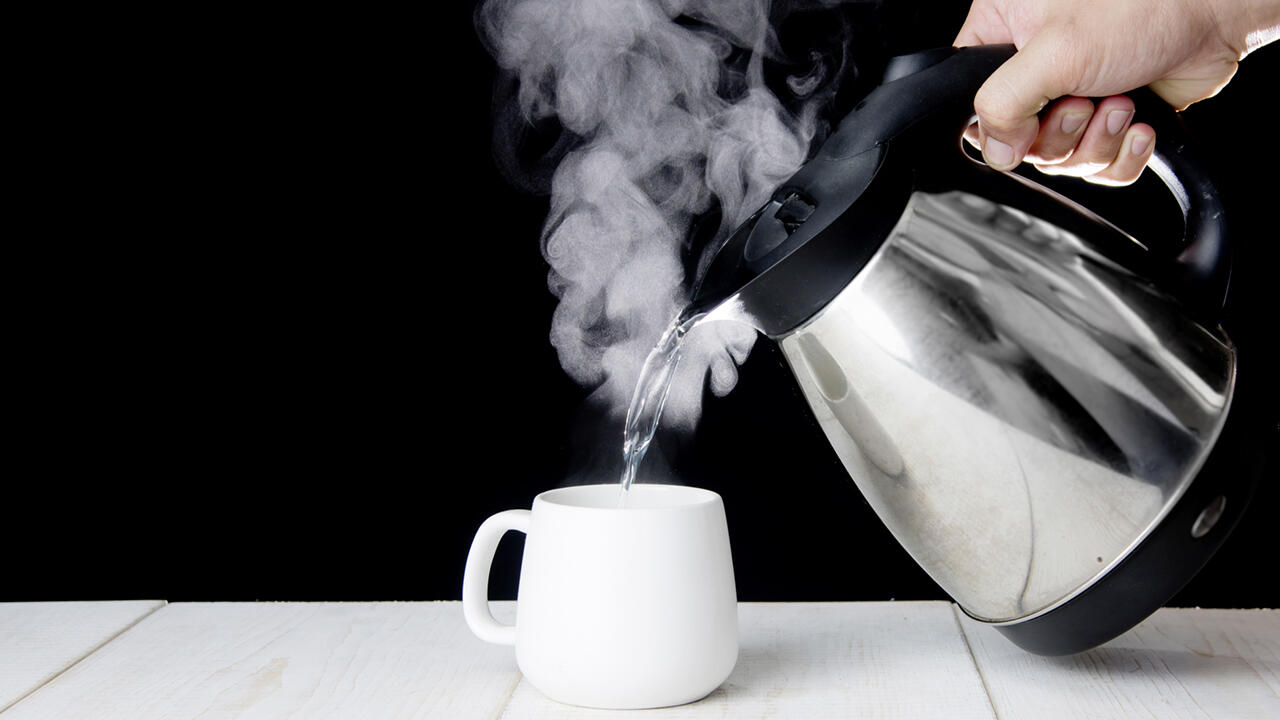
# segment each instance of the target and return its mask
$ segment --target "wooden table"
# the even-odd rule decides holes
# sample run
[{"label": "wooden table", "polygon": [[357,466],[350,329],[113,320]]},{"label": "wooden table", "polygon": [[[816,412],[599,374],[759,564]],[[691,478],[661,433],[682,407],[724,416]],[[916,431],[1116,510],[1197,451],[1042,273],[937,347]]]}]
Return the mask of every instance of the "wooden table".
[{"label": "wooden table", "polygon": [[[1032,718],[1280,718],[1280,610],[1163,609],[1130,632],[1097,650],[1063,659],[1028,655],[946,602],[741,604],[740,659],[730,679],[707,699],[686,706],[650,711],[597,711],[555,704],[521,679],[511,648],[483,644],[466,629],[459,603],[176,603],[128,602],[0,603],[0,720],[299,718],[434,718],[445,719],[640,718]],[[514,603],[492,603],[500,620],[514,617]]]}]

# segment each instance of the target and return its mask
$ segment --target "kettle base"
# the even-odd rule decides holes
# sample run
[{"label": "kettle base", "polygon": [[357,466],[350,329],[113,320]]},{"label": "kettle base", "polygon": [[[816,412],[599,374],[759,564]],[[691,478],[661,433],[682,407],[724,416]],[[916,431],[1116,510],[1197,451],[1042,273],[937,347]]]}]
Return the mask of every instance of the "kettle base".
[{"label": "kettle base", "polygon": [[[1061,605],[1025,620],[992,625],[1017,646],[1035,654],[1057,656],[1087,651],[1122,635],[1160,608],[1198,573],[1229,535],[1252,498],[1264,468],[1264,455],[1257,450],[1257,414],[1239,406],[1228,418],[1218,441],[1192,484],[1161,523],[1117,565],[1085,589]],[[1246,392],[1236,396],[1240,404],[1252,395]]]}]

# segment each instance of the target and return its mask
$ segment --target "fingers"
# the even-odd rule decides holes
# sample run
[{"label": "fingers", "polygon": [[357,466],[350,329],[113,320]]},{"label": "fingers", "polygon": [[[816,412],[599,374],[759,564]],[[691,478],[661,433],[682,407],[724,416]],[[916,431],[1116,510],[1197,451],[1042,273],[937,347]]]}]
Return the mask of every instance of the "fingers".
[{"label": "fingers", "polygon": [[1147,124],[1135,124],[1128,128],[1115,158],[1105,169],[1083,178],[1093,183],[1118,186],[1131,184],[1138,179],[1150,158],[1154,148],[1154,130]]},{"label": "fingers", "polygon": [[1076,176],[1098,184],[1125,185],[1134,182],[1140,175],[1153,149],[1154,131],[1148,124],[1130,125],[1134,115],[1133,101],[1124,96],[1111,96],[1099,102],[1086,123],[1072,133],[1064,132],[1065,128],[1072,126],[1087,102],[1080,98],[1070,98],[1057,104],[1045,116],[1039,136],[1033,147],[1039,157],[1029,156],[1041,171],[1047,174]]},{"label": "fingers", "polygon": [[[1154,149],[1155,132],[1149,125],[1142,123],[1133,124],[1134,108],[1132,101],[1123,95],[1102,99],[1096,106],[1087,98],[1069,97],[1059,100],[1043,113],[1037,125],[1035,138],[1029,146],[1024,158],[1046,174],[1076,176],[1097,184],[1112,185],[1126,185],[1138,180]],[[977,126],[969,126],[964,137],[981,150],[992,138],[983,139]]]},{"label": "fingers", "polygon": [[[1068,96],[1081,77],[1080,53],[1059,34],[1041,33],[1025,44],[987,79],[974,98],[974,108],[978,118],[977,128],[966,131],[966,139],[981,149],[984,161],[993,168],[1007,172],[1026,159],[1045,173],[1077,176],[1096,183],[1114,185],[1130,184],[1138,178],[1151,155],[1155,133],[1147,124],[1132,125],[1135,105],[1124,95],[1109,96],[1094,105],[1088,98]],[[1002,24],[982,15],[985,4],[975,2],[956,40],[957,45],[992,42]],[[1061,98],[1045,110],[1053,98]]]},{"label": "fingers", "polygon": [[974,107],[979,119],[979,133],[984,159],[988,165],[1000,170],[1010,170],[1021,162],[1039,135],[1040,127],[1039,112],[1053,99],[1067,94],[1069,90],[1069,72],[1056,51],[1044,41],[1033,39],[996,70],[980,88],[974,100]]},{"label": "fingers", "polygon": [[1025,160],[1037,165],[1054,165],[1062,163],[1070,158],[1088,128],[1095,109],[1093,103],[1089,99],[1078,97],[1069,97],[1056,102],[1041,118],[1037,137],[1029,149]]},{"label": "fingers", "polygon": [[1057,162],[1045,163],[1039,168],[1046,173],[1082,177],[1091,176],[1107,168],[1116,158],[1133,116],[1134,108],[1132,101],[1124,96],[1112,96],[1100,101],[1070,156]]}]

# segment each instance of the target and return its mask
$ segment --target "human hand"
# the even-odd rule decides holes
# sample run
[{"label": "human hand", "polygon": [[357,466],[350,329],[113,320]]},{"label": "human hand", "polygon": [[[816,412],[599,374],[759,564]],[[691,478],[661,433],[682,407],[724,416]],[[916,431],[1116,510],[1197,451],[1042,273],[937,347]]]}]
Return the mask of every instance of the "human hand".
[{"label": "human hand", "polygon": [[[1013,43],[1019,52],[994,72],[977,93],[974,103],[979,122],[965,134],[982,152],[987,165],[1007,171],[1025,159],[1046,173],[1078,176],[1095,183],[1121,185],[1135,182],[1152,154],[1155,132],[1147,123],[1133,123],[1134,105],[1123,93],[1147,85],[1177,110],[1214,95],[1232,78],[1241,57],[1267,40],[1265,27],[1275,19],[1276,0],[1218,0],[1209,3],[1190,0],[975,0],[955,42],[956,46]],[[1095,105],[1088,97],[1104,98]]]}]

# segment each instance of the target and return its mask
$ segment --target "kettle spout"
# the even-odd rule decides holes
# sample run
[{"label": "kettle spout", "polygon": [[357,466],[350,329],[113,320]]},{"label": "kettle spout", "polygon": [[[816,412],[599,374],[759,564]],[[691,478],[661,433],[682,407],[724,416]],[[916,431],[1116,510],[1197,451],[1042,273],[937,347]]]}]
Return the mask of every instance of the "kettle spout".
[{"label": "kettle spout", "polygon": [[745,247],[756,225],[768,206],[756,212],[724,241],[709,262],[704,264],[695,282],[691,302],[680,315],[680,325],[691,321],[695,323],[712,316],[722,319],[734,319],[762,330],[745,310],[740,293],[757,276],[745,264]]},{"label": "kettle spout", "polygon": [[697,325],[707,322],[728,321],[748,326],[759,332],[765,332],[761,322],[748,311],[741,298],[736,295],[730,295],[729,297],[704,305],[692,303],[681,312],[674,324],[684,334]]}]

